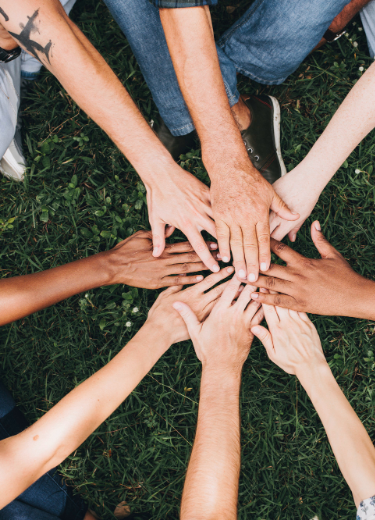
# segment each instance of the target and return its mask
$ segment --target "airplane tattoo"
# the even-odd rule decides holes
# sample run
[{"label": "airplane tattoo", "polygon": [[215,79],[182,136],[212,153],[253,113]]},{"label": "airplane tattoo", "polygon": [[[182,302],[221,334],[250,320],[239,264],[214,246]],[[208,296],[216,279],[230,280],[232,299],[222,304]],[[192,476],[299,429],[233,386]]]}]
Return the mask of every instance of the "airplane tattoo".
[{"label": "airplane tattoo", "polygon": [[9,21],[9,17],[8,16],[0,6],[0,13],[4,18],[6,22]]},{"label": "airplane tattoo", "polygon": [[16,34],[10,31],[8,31],[10,35],[18,41],[21,45],[27,51],[40,61],[39,54],[44,55],[50,64],[50,53],[52,46],[51,39],[44,47],[37,42],[31,39],[31,34],[39,31],[38,27],[35,22],[38,17],[39,13],[39,9],[37,9],[30,18],[28,15],[28,21],[26,25],[20,24],[20,27],[22,30],[20,34]]}]

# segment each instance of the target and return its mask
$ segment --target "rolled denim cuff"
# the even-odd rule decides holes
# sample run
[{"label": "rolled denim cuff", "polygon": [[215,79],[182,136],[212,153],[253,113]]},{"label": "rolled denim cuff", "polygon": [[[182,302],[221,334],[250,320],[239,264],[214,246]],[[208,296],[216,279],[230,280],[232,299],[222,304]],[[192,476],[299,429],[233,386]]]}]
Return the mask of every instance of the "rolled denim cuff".
[{"label": "rolled denim cuff", "polygon": [[209,6],[213,6],[218,4],[218,0],[149,0],[155,7],[160,8],[184,8],[202,6],[208,5]]}]

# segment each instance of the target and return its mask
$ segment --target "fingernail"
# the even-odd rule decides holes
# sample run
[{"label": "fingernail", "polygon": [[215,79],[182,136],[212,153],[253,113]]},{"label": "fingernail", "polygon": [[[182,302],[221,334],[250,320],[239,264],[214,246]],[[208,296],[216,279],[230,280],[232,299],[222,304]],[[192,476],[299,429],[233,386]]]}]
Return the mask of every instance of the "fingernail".
[{"label": "fingernail", "polygon": [[254,282],[256,279],[256,277],[254,273],[250,273],[248,276],[248,280],[251,282]]},{"label": "fingernail", "polygon": [[215,243],[211,243],[210,246],[211,249],[217,249],[217,244]]},{"label": "fingernail", "polygon": [[257,299],[259,296],[259,294],[257,293],[252,293],[251,296],[252,299]]},{"label": "fingernail", "polygon": [[238,273],[239,277],[245,279],[246,277],[246,273],[245,271],[241,269]]},{"label": "fingernail", "polygon": [[216,273],[217,272],[220,270],[219,266],[216,264],[215,263],[212,267],[212,271]]},{"label": "fingernail", "polygon": [[251,332],[254,334],[256,334],[260,332],[260,328],[257,326],[255,326],[251,328]]},{"label": "fingernail", "polygon": [[241,285],[238,290],[239,294],[240,293],[243,291],[244,287],[245,286]]},{"label": "fingernail", "polygon": [[197,277],[196,275],[196,280],[199,281],[203,280],[204,277],[202,275],[198,275]]},{"label": "fingernail", "polygon": [[263,293],[266,293],[267,290],[264,288],[260,288],[259,291]]},{"label": "fingernail", "polygon": [[229,262],[229,258],[225,256],[222,258],[223,262]]},{"label": "fingernail", "polygon": [[315,228],[317,231],[321,231],[321,227],[319,221],[318,221],[316,222],[315,223]]},{"label": "fingernail", "polygon": [[291,212],[293,215],[297,215],[298,213],[293,211]]},{"label": "fingernail", "polygon": [[227,269],[226,269],[229,274],[231,274],[234,270],[233,266],[229,266],[231,267],[227,267]]},{"label": "fingernail", "polygon": [[260,267],[262,271],[266,271],[267,269],[267,265],[266,263],[262,263],[261,262]]},{"label": "fingernail", "polygon": [[217,255],[216,254],[218,260],[221,260],[222,259],[220,254],[218,252]]},{"label": "fingernail", "polygon": [[181,310],[182,308],[182,306],[180,302],[174,302],[173,304],[173,308],[177,310]]},{"label": "fingernail", "polygon": [[158,251],[158,247],[154,247],[153,251],[153,255],[156,255]]}]

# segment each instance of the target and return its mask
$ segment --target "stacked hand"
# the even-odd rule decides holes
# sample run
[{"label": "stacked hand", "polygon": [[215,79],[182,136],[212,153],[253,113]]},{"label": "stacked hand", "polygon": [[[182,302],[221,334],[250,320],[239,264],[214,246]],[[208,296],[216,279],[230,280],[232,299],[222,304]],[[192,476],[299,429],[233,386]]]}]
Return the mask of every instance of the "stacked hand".
[{"label": "stacked hand", "polygon": [[173,306],[178,311],[185,323],[195,348],[197,356],[205,367],[217,370],[240,372],[249,352],[253,338],[250,328],[263,320],[263,312],[258,303],[254,301],[250,303],[252,287],[248,285],[239,293],[241,282],[233,277],[222,292],[221,298],[211,302],[210,307],[211,313],[207,319],[198,312],[190,299],[177,298]]},{"label": "stacked hand", "polygon": [[[160,256],[156,258],[153,256],[152,233],[148,231],[139,231],[119,244],[111,250],[101,254],[107,259],[106,265],[110,273],[109,284],[123,283],[131,286],[150,289],[156,289],[169,286],[192,284],[203,279],[203,276],[187,276],[188,273],[198,272],[208,269],[200,259],[189,242],[184,242],[166,245]],[[217,248],[216,243],[209,242],[204,246],[212,250]],[[167,237],[172,233],[173,229],[169,228],[166,233]],[[215,258],[218,253],[213,253]]]}]

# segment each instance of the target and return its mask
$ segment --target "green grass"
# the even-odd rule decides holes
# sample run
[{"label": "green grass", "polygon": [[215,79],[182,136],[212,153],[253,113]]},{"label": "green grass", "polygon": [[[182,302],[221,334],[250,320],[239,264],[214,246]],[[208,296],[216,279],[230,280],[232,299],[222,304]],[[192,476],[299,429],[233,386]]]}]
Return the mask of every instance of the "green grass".
[{"label": "green grass", "polygon": [[[1,277],[15,276],[45,269],[107,249],[139,229],[148,228],[144,188],[134,170],[104,133],[77,107],[50,73],[44,72],[26,104],[24,129],[25,149],[30,170],[25,183],[19,185],[1,177],[0,227],[1,239],[0,261]],[[197,415],[201,369],[190,342],[172,346],[130,397],[61,467],[61,471],[103,519],[113,518],[112,512],[118,501],[127,500],[133,511],[154,519],[177,519],[185,473],[194,438]],[[354,519],[355,511],[351,494],[340,473],[321,424],[306,394],[296,381],[271,363],[259,343],[255,341],[244,371],[241,398],[242,420],[242,466],[239,500],[240,520],[312,519]],[[80,295],[0,329],[0,377],[10,389],[31,423],[111,358],[139,329],[158,293],[115,286]],[[356,50],[345,37],[309,57],[283,86],[268,88],[239,77],[241,93],[269,92],[279,98],[282,106],[282,150],[289,170],[303,158],[359,75],[359,66],[370,66],[364,34],[358,31],[358,23],[349,29],[351,38],[360,44]],[[363,276],[373,277],[375,243],[374,222],[375,177],[372,172],[375,152],[375,133],[364,140],[325,189],[308,223],[301,230],[294,248],[309,256],[317,256],[310,239],[308,224],[318,217],[328,238]],[[314,317],[329,363],[338,381],[373,438],[374,430],[375,379],[374,372],[374,324],[360,320],[326,317]],[[148,120],[157,119],[157,111],[129,47],[104,5],[91,0],[80,0],[72,16],[117,73]],[[227,0],[212,11],[218,35],[236,19],[248,3],[243,0],[232,15],[226,12]],[[197,151],[183,159],[184,167],[208,181]]]}]

